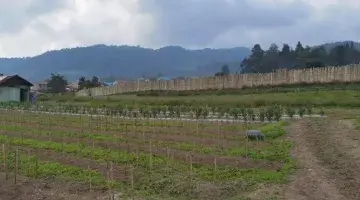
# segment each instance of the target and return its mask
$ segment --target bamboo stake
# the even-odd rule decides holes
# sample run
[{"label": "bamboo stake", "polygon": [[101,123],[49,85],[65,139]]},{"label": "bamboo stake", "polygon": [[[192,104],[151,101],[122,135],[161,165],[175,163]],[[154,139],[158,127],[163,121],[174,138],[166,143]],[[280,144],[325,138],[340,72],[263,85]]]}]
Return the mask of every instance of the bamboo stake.
[{"label": "bamboo stake", "polygon": [[92,176],[91,172],[90,165],[88,165],[89,177],[88,176],[89,180],[89,192],[91,195],[92,191]]},{"label": "bamboo stake", "polygon": [[14,182],[16,185],[17,181],[17,176],[19,168],[19,159],[18,161],[19,157],[19,148],[17,145],[15,155],[15,169]]},{"label": "bamboo stake", "polygon": [[3,165],[5,173],[5,179],[8,180],[8,176],[7,163],[7,155],[6,155],[7,153],[5,144],[2,144],[3,156]]},{"label": "bamboo stake", "polygon": [[214,161],[214,175],[213,180],[215,183],[216,179],[216,174],[217,170],[216,172],[217,168],[217,160],[215,156]]}]

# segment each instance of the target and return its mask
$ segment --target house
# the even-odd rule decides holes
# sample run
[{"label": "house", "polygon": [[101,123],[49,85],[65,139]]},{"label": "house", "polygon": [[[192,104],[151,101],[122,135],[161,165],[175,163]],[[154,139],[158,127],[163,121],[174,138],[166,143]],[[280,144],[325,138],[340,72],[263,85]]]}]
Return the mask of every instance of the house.
[{"label": "house", "polygon": [[48,81],[43,81],[45,82],[42,82],[35,84],[31,88],[32,91],[37,93],[44,92],[48,90]]},{"label": "house", "polygon": [[33,84],[21,77],[17,75],[12,75],[14,76],[0,76],[0,102],[16,101],[21,102],[29,101],[30,99],[30,89],[33,85]]}]

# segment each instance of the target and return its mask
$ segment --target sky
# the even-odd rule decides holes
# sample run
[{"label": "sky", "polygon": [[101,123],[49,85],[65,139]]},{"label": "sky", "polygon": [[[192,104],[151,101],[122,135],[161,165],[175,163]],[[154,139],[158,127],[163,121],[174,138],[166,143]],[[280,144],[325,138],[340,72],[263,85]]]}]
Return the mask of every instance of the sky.
[{"label": "sky", "polygon": [[157,48],[169,45],[177,45],[192,49],[207,48],[226,48],[240,46],[251,47],[258,42],[265,50],[272,42],[280,45],[287,43],[293,46],[299,41],[306,45],[314,45],[329,42],[348,40],[359,41],[360,35],[360,0],[354,0],[10,0],[0,0],[0,57],[21,57],[37,55],[49,50],[98,44],[117,45],[139,45],[144,47]]}]

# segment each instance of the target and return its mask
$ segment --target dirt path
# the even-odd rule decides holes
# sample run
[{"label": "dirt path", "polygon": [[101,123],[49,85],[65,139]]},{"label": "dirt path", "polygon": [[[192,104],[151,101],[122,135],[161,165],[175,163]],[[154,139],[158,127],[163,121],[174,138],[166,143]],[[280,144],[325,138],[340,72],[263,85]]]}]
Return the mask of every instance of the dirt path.
[{"label": "dirt path", "polygon": [[290,126],[288,131],[292,134],[288,136],[295,142],[295,146],[292,151],[293,156],[299,161],[299,170],[292,178],[291,183],[285,188],[285,199],[294,200],[320,200],[324,199],[339,200],[356,200],[360,199],[360,136],[349,121],[344,121],[325,119],[314,119],[312,120],[303,120],[295,122]]}]

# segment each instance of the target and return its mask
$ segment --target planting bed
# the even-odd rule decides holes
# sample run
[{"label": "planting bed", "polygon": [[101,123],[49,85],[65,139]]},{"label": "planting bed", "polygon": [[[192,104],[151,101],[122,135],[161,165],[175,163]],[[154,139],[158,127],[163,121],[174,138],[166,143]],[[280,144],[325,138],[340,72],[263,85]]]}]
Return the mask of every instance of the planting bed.
[{"label": "planting bed", "polygon": [[[88,186],[89,191],[104,187],[111,194],[121,191],[123,196],[140,196],[148,198],[155,196],[167,199],[215,199],[232,198],[243,196],[260,184],[283,183],[295,165],[289,154],[292,144],[284,138],[286,122],[279,122],[266,124],[230,123],[198,121],[194,122],[136,119],[128,119],[94,116],[68,116],[52,114],[35,113],[28,110],[0,110],[0,144],[3,144],[1,154],[2,171],[8,173],[8,178],[13,180],[14,176],[22,175],[37,178],[50,177],[67,181],[76,181]],[[260,129],[266,136],[266,141],[245,141],[246,129]]]}]

